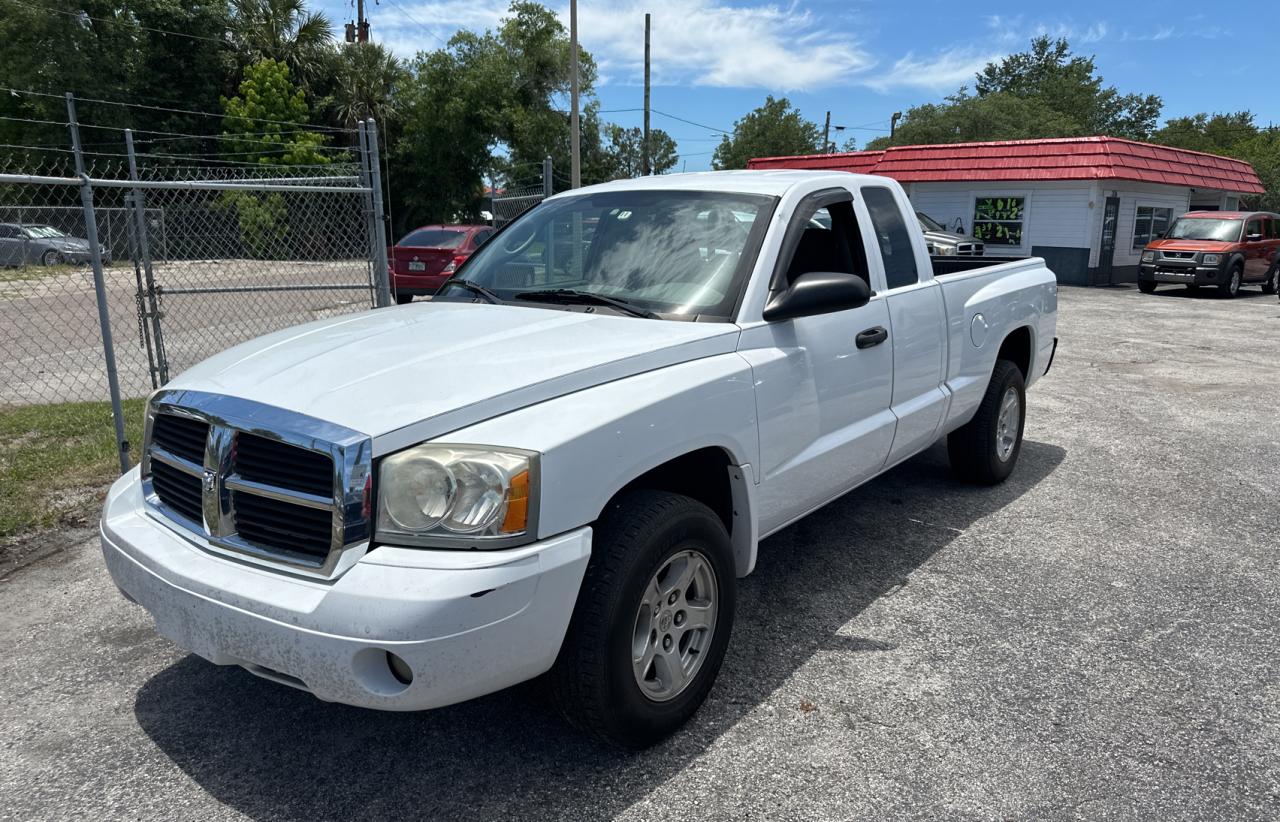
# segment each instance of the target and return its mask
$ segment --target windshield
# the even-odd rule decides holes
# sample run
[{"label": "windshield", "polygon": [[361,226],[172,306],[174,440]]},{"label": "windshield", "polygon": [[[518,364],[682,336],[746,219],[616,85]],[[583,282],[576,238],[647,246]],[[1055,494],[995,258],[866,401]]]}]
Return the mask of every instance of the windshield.
[{"label": "windshield", "polygon": [[[548,200],[523,215],[485,245],[460,269],[459,277],[486,288],[501,300],[515,300],[528,291],[570,290],[608,297],[659,314],[730,318],[743,283],[755,259],[776,198],[736,193],[643,190],[608,192]],[[476,296],[460,288],[443,289],[436,299],[471,300]]]},{"label": "windshield", "polygon": [[440,229],[418,229],[405,236],[398,244],[402,246],[426,248],[455,248],[460,245],[465,235],[463,231]]},{"label": "windshield", "polygon": [[50,226],[34,226],[23,229],[27,236],[34,239],[49,238],[58,238],[68,236]]},{"label": "windshield", "polygon": [[945,227],[922,212],[917,211],[916,215],[923,231],[931,231],[948,233],[948,231]]},{"label": "windshield", "polygon": [[1164,239],[1176,239],[1233,242],[1239,241],[1242,224],[1242,220],[1230,220],[1207,218],[1184,218],[1178,219],[1166,234]]}]

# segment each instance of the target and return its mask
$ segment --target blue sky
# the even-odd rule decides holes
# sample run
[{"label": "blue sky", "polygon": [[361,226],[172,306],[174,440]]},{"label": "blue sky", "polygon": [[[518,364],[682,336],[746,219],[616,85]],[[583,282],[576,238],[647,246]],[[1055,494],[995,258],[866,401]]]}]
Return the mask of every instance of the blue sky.
[{"label": "blue sky", "polygon": [[[820,126],[829,108],[833,124],[847,127],[835,139],[855,138],[859,145],[887,131],[890,113],[924,102],[938,101],[964,83],[986,62],[1023,49],[1037,33],[1067,37],[1076,52],[1095,55],[1101,76],[1124,92],[1156,93],[1165,99],[1164,118],[1204,111],[1253,110],[1261,124],[1280,121],[1280,97],[1275,56],[1280,47],[1280,1],[1214,6],[1183,0],[1162,2],[982,3],[953,0],[823,0],[789,4],[719,0],[579,0],[579,28],[582,45],[594,55],[602,74],[596,92],[604,110],[639,108],[642,104],[643,14],[652,13],[653,109],[701,124],[696,126],[656,114],[651,121],[677,139],[683,165],[690,171],[707,169],[719,132],[771,94],[786,96]],[[440,47],[459,28],[482,30],[495,26],[508,5],[502,0],[376,0],[366,3],[373,37],[404,57]],[[326,11],[338,28],[355,14],[350,0],[312,0],[312,7]],[[641,124],[640,113],[617,111],[603,117],[626,126]],[[548,2],[568,23],[567,2]]]}]

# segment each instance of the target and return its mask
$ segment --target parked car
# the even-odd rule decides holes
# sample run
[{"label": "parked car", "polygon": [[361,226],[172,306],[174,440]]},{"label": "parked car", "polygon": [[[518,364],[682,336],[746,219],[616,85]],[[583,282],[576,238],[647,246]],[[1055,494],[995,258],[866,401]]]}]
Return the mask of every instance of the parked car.
[{"label": "parked car", "polygon": [[413,230],[399,241],[392,249],[390,256],[390,270],[391,288],[399,304],[409,303],[415,296],[432,295],[452,274],[495,230],[490,226],[466,225],[427,225]]},{"label": "parked car", "polygon": [[986,244],[959,233],[950,231],[944,226],[921,211],[916,211],[915,214],[925,237],[930,256],[983,256]]},{"label": "parked car", "polygon": [[[10,267],[38,264],[48,266],[64,263],[88,263],[91,258],[90,246],[87,240],[75,237],[48,225],[26,225],[14,223],[0,223],[0,265]],[[109,249],[102,245],[101,252],[103,264],[109,264],[111,260]]]},{"label": "parked car", "polygon": [[[315,322],[230,349],[187,371],[150,398],[140,465],[113,485],[100,529],[106,566],[125,596],[147,608],[163,636],[201,656],[339,702],[385,710],[419,710],[456,703],[548,673],[548,690],[572,724],[597,737],[633,749],[656,742],[690,718],[710,690],[730,642],[737,580],[753,572],[760,540],[945,438],[953,469],[963,480],[995,485],[1014,471],[1022,443],[1027,388],[1049,370],[1056,347],[1057,279],[1039,258],[1000,263],[957,259],[956,273],[937,278],[904,190],[892,179],[841,172],[738,171],[618,181],[555,195],[502,228],[429,303]],[[596,223],[587,246],[578,246],[582,224]]]},{"label": "parked car", "polygon": [[1215,286],[1222,297],[1234,297],[1243,284],[1260,284],[1265,294],[1277,293],[1280,276],[1280,215],[1267,212],[1190,212],[1179,217],[1165,234],[1145,247],[1141,256],[1138,285],[1142,293],[1153,293],[1161,283],[1182,284],[1193,290],[1203,286]]}]

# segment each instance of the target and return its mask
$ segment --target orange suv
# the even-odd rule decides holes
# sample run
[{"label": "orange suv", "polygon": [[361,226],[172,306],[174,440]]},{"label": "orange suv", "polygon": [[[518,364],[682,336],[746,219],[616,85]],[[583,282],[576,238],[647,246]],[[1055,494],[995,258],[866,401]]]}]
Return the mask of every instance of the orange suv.
[{"label": "orange suv", "polygon": [[1234,297],[1243,284],[1260,284],[1265,294],[1277,293],[1280,276],[1280,215],[1266,212],[1191,212],[1180,216],[1163,236],[1147,245],[1141,255],[1138,285],[1143,294],[1154,292],[1158,284],[1182,284],[1193,290],[1203,286],[1215,286],[1222,297]]}]

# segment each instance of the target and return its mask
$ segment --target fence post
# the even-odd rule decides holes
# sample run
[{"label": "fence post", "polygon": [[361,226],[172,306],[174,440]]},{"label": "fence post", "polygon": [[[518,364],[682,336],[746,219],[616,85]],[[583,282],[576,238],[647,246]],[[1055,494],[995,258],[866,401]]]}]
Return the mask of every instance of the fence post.
[{"label": "fence post", "polygon": [[66,92],[65,96],[76,171],[81,181],[80,191],[85,220],[86,239],[89,245],[103,348],[120,462],[121,474],[129,470],[129,444],[125,435],[124,419],[106,292],[101,253],[97,232],[93,190],[90,179],[85,169],[74,98],[71,92]]},{"label": "fence post", "polygon": [[374,119],[370,118],[366,121],[365,138],[367,143],[370,172],[371,194],[374,213],[376,246],[373,259],[377,300],[378,307],[388,306],[392,302],[390,294],[385,223],[384,224],[377,127]]},{"label": "fence post", "polygon": [[546,156],[543,161],[542,167],[543,185],[543,199],[553,196],[553,182],[552,175],[553,173],[552,156]]},{"label": "fence post", "polygon": [[[145,284],[142,297],[145,301],[144,314],[145,333],[153,387],[167,383],[169,379],[167,360],[160,321],[161,316],[156,295],[145,210],[144,196],[141,188],[132,189],[133,215],[137,240],[137,248],[145,281],[139,280],[140,289]],[[126,128],[124,132],[130,179],[135,182],[139,181],[132,131]],[[135,261],[136,275],[139,261]],[[154,358],[152,347],[154,339]]]},{"label": "fence post", "polygon": [[373,198],[369,168],[368,142],[365,122],[361,119],[357,124],[358,147],[360,156],[360,185],[371,191],[366,197],[366,230],[368,245],[369,282],[372,301],[375,307],[379,307],[377,288],[377,277],[375,271],[375,246],[377,233],[374,219]]}]

